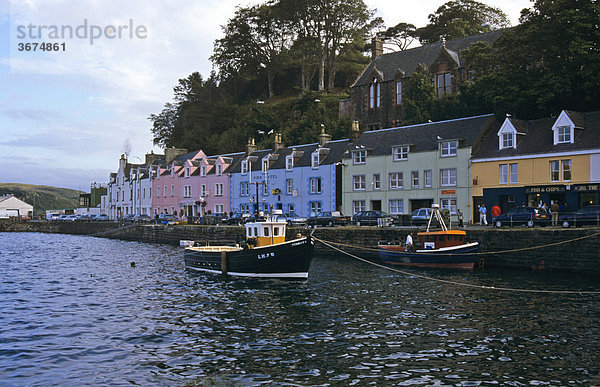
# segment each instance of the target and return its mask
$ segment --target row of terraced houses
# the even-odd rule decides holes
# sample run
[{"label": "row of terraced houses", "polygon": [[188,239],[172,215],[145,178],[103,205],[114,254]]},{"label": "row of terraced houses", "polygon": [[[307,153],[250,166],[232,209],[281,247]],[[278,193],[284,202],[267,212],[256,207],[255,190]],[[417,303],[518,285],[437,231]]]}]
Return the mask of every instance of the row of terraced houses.
[{"label": "row of terraced houses", "polygon": [[437,203],[454,214],[461,208],[467,222],[477,218],[478,206],[485,203],[488,208],[497,203],[504,211],[523,204],[531,206],[558,201],[570,210],[600,203],[600,112],[561,111],[554,116],[535,120],[520,120],[511,116],[499,120],[491,114],[408,126],[398,126],[403,117],[403,86],[419,64],[425,64],[430,69],[432,82],[440,98],[458,91],[458,83],[469,78],[460,51],[479,39],[492,42],[500,35],[496,32],[442,42],[384,55],[379,42],[375,42],[372,61],[364,70],[351,89],[351,98],[340,103],[340,111],[355,119],[348,138],[334,141],[324,132],[311,144],[285,145],[278,133],[274,134],[271,148],[259,150],[250,138],[245,152],[207,156],[202,150],[165,149],[164,155],[148,153],[144,162],[135,165],[121,155],[118,171],[111,174],[103,210],[113,219],[129,214],[173,214],[191,219],[207,213],[250,213],[274,208],[308,217],[322,211],[340,210],[349,215],[362,210],[380,210],[393,214],[407,214],[415,209]]}]

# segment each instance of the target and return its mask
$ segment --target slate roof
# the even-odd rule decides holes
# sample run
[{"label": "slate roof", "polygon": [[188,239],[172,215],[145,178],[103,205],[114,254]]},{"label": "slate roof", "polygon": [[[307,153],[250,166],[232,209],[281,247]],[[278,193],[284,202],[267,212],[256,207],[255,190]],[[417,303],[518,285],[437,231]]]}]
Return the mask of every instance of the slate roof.
[{"label": "slate roof", "polygon": [[473,155],[473,159],[505,157],[563,152],[596,149],[600,149],[600,111],[584,113],[571,111],[565,111],[576,127],[575,131],[574,142],[554,145],[554,141],[552,127],[558,118],[550,117],[527,121],[509,119],[513,125],[517,123],[522,129],[516,128],[518,132],[524,133],[524,135],[517,135],[516,149],[499,149],[499,142],[497,134],[497,130],[486,132],[481,141],[479,148]]},{"label": "slate roof", "polygon": [[[368,65],[352,87],[368,85],[371,80],[371,75],[374,69],[380,73],[383,82],[394,80],[396,74],[398,70],[402,71],[406,77],[410,77],[421,63],[427,66],[431,66],[444,48],[444,43],[439,42],[401,51],[383,54],[379,56]],[[461,67],[460,51],[466,49],[472,44],[479,41],[484,41],[492,43],[501,35],[503,30],[496,30],[491,32],[445,41],[445,47],[448,53],[457,63]]]},{"label": "slate roof", "polygon": [[459,147],[472,146],[480,137],[483,132],[491,128],[497,132],[500,126],[492,114],[414,125],[370,131],[364,132],[350,148],[344,158],[352,158],[351,150],[366,149],[369,156],[382,155],[391,155],[393,146],[410,145],[410,152],[437,151],[440,141],[449,140],[459,140]]},{"label": "slate roof", "polygon": [[[273,153],[278,155],[277,159],[270,165],[269,169],[285,169],[286,156],[290,155],[294,151],[302,152],[301,157],[294,159],[294,168],[301,167],[311,166],[312,162],[311,157],[312,153],[320,146],[318,143],[306,144],[286,147],[282,148],[275,152],[271,149],[259,150],[251,153],[249,156],[257,156],[257,161],[249,163],[249,170],[251,165],[251,171],[262,171],[262,159],[266,156]],[[326,156],[321,160],[320,165],[326,165],[333,164],[339,161],[351,143],[347,138],[342,140],[336,140],[327,142],[324,147],[330,150]],[[241,162],[237,162],[228,172],[237,173],[241,173]],[[246,158],[242,157],[240,161]]]}]

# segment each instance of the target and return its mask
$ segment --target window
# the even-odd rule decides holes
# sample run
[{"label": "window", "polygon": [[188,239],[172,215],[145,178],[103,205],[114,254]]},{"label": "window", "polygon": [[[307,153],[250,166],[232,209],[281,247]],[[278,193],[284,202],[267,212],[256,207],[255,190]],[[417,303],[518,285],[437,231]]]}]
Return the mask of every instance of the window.
[{"label": "window", "polygon": [[562,160],[563,177],[563,181],[570,181],[571,179],[571,160]]},{"label": "window", "polygon": [[216,167],[216,175],[222,175],[222,166],[221,164],[217,164]]},{"label": "window", "polygon": [[447,142],[442,142],[440,145],[441,157],[446,157],[455,156],[457,155],[458,141],[445,141]]},{"label": "window", "polygon": [[438,98],[442,97],[446,94],[450,94],[452,93],[451,84],[451,74],[449,72],[445,73],[437,74],[436,79],[436,85]]},{"label": "window", "polygon": [[295,208],[294,204],[290,203],[290,205],[289,203],[287,207],[288,209],[288,213],[293,213],[295,212]]},{"label": "window", "polygon": [[409,147],[407,146],[399,146],[393,148],[393,155],[394,161],[396,161],[407,160],[408,158]]},{"label": "window", "polygon": [[370,85],[369,88],[369,109],[376,109],[380,107],[381,99],[381,89],[380,84],[377,79],[374,79]]},{"label": "window", "polygon": [[559,167],[559,161],[550,161],[550,173],[551,181],[556,182],[554,181],[559,181],[559,172],[560,174]]},{"label": "window", "polygon": [[402,81],[396,81],[395,94],[396,92],[396,105],[401,105],[402,101]]},{"label": "window", "polygon": [[309,201],[309,206],[310,212],[309,216],[314,216],[321,212],[321,202],[317,201],[311,201],[310,203]]},{"label": "window", "polygon": [[510,182],[511,184],[515,184],[518,183],[518,164],[516,163],[512,164],[510,164]]},{"label": "window", "polygon": [[156,190],[157,194],[157,198],[161,197],[160,196],[160,186],[157,186]]},{"label": "window", "polygon": [[440,185],[443,186],[456,186],[457,182],[457,171],[454,167],[453,169],[441,169],[440,172]]},{"label": "window", "polygon": [[163,196],[163,197],[167,197],[167,185],[164,185]]},{"label": "window", "polygon": [[403,204],[403,200],[401,199],[391,199],[393,200],[389,200],[389,213],[392,214],[402,214],[404,213]]},{"label": "window", "polygon": [[263,194],[264,196],[268,196],[269,194],[268,183],[265,181],[263,185],[262,184],[263,190]]},{"label": "window", "polygon": [[171,195],[169,196],[174,197],[175,193],[175,187],[172,183],[171,188]]},{"label": "window", "polygon": [[356,175],[354,176],[353,177],[353,190],[357,191],[358,190],[366,190],[365,175]]},{"label": "window", "polygon": [[510,132],[512,133],[502,133],[502,144],[501,149],[512,148],[514,148],[514,133]]},{"label": "window", "polygon": [[149,187],[148,196],[148,198],[151,198],[152,196],[152,189],[153,188]]},{"label": "window", "polygon": [[249,196],[249,182],[241,182],[240,185],[240,196]]},{"label": "window", "polygon": [[433,187],[432,186],[432,170],[424,170],[424,187],[429,188]]},{"label": "window", "polygon": [[364,200],[356,200],[352,202],[352,208],[353,214],[356,214],[358,212],[367,210],[366,209],[366,201]]},{"label": "window", "polygon": [[224,213],[224,204],[215,204],[214,207],[214,212],[218,214],[220,214]]},{"label": "window", "polygon": [[286,170],[290,171],[291,170],[293,169],[293,157],[292,155],[288,155],[287,157],[286,155]]},{"label": "window", "polygon": [[202,177],[206,176],[206,174],[207,170],[205,165],[202,165],[201,167],[200,174]]},{"label": "window", "polygon": [[215,196],[223,196],[223,184],[221,183],[216,183],[215,186]]},{"label": "window", "polygon": [[373,174],[373,180],[372,184],[373,186],[373,190],[380,190],[381,186],[380,178],[380,174]]},{"label": "window", "polygon": [[443,209],[447,209],[451,212],[449,213],[455,216],[457,207],[457,202],[456,198],[443,198],[445,199],[441,199],[441,208]]},{"label": "window", "polygon": [[184,173],[184,177],[186,178],[190,177],[190,168],[188,167],[186,167]]},{"label": "window", "polygon": [[365,164],[366,162],[366,150],[361,150],[359,151],[353,151],[353,163],[356,164]]},{"label": "window", "polygon": [[499,178],[499,184],[508,184],[508,164],[500,164],[499,167],[500,167]]},{"label": "window", "polygon": [[250,208],[248,203],[242,203],[244,204],[240,204],[240,211],[242,214],[251,212],[250,211],[249,208]]},{"label": "window", "polygon": [[207,194],[206,186],[207,185],[203,184],[201,185],[200,196],[205,197]]},{"label": "window", "polygon": [[314,177],[310,178],[310,193],[321,193],[321,178],[319,177]]},{"label": "window", "polygon": [[189,185],[185,185],[184,188],[184,197],[189,198],[191,197],[191,186]]},{"label": "window", "polygon": [[288,195],[292,195],[293,193],[293,180],[291,179],[287,179],[286,182],[286,192]]},{"label": "window", "polygon": [[568,126],[559,126],[557,129],[558,140],[557,143],[570,143],[571,141],[571,128]]},{"label": "window", "polygon": [[414,188],[419,188],[419,171],[412,171],[411,174],[411,187]]},{"label": "window", "polygon": [[318,152],[314,152],[312,155],[311,160],[311,165],[313,169],[315,169],[319,167],[319,154]]},{"label": "window", "polygon": [[262,172],[265,173],[268,171],[269,167],[269,162],[268,158],[266,158],[262,160]]},{"label": "window", "polygon": [[392,189],[403,189],[403,173],[401,172],[397,172],[393,173],[389,173],[389,188]]},{"label": "window", "polygon": [[243,160],[241,163],[241,174],[246,174],[248,171],[248,160]]}]

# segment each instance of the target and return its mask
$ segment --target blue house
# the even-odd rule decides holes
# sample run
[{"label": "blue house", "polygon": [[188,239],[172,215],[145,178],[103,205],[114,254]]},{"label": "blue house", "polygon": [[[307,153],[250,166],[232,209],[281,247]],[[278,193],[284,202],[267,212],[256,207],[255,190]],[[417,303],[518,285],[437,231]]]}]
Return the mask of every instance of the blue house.
[{"label": "blue house", "polygon": [[249,213],[256,211],[265,211],[270,208],[282,210],[284,212],[294,212],[302,216],[310,216],[322,211],[331,211],[338,210],[342,204],[341,189],[341,159],[351,143],[347,140],[330,141],[331,135],[322,133],[317,143],[286,147],[281,143],[281,134],[275,134],[275,140],[272,149],[256,150],[253,142],[249,143],[247,155],[231,169],[231,180],[230,189],[231,207],[234,212]]}]

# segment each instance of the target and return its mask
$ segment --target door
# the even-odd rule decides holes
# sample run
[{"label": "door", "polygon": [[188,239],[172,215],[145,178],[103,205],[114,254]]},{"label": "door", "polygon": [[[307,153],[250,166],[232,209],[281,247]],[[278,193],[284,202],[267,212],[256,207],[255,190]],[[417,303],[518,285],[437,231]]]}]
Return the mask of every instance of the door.
[{"label": "door", "polygon": [[381,211],[382,207],[382,205],[381,200],[371,200],[371,210],[377,211]]}]

